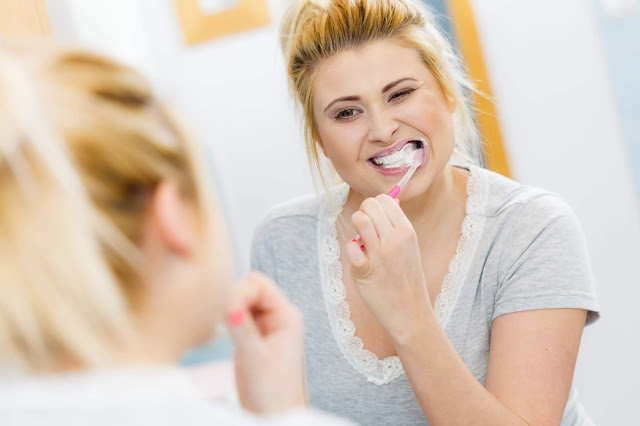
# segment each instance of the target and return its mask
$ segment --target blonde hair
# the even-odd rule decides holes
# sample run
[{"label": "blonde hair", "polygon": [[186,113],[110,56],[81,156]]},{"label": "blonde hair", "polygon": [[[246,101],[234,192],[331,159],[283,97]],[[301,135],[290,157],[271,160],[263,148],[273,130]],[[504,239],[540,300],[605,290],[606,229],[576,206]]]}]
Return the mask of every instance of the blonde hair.
[{"label": "blonde hair", "polygon": [[297,102],[302,106],[304,121],[306,151],[311,169],[324,181],[317,145],[321,143],[313,114],[313,86],[315,67],[323,60],[343,51],[359,49],[369,43],[380,40],[394,40],[404,46],[415,48],[439,85],[445,97],[453,101],[457,108],[453,118],[456,137],[455,153],[460,160],[475,163],[481,162],[480,140],[471,106],[470,92],[474,90],[450,44],[438,29],[433,15],[421,2],[410,0],[294,0],[284,17],[281,30],[281,43],[285,58],[290,88]]},{"label": "blonde hair", "polygon": [[[47,44],[24,43],[5,46],[0,53],[0,233],[0,355],[34,369],[48,369],[53,357],[62,355],[89,366],[112,362],[111,347],[130,338],[131,314],[135,311],[139,294],[139,268],[143,259],[137,248],[149,195],[160,182],[169,180],[177,183],[183,192],[198,204],[205,233],[214,232],[217,217],[202,155],[179,128],[169,112],[155,100],[147,81],[134,70],[97,54],[77,49],[66,49]],[[30,111],[40,109],[39,116]]]}]

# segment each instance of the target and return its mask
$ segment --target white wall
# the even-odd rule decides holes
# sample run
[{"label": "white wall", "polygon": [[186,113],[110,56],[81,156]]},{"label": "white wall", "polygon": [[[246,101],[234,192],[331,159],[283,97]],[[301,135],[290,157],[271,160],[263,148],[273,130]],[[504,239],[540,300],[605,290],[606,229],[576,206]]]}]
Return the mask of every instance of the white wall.
[{"label": "white wall", "polygon": [[[474,6],[510,160],[518,180],[558,192],[573,206],[583,225],[587,237],[603,312],[603,319],[585,332],[576,378],[585,406],[599,424],[629,424],[634,404],[640,395],[640,373],[635,363],[640,357],[640,346],[634,336],[640,328],[640,318],[634,314],[635,301],[640,299],[640,286],[636,266],[640,260],[640,221],[630,176],[589,1],[579,0],[524,2],[504,0],[474,0]],[[261,215],[270,205],[313,190],[307,169],[299,127],[287,93],[282,60],[277,41],[277,25],[194,46],[184,45],[171,0],[89,2],[81,0],[48,0],[55,36],[83,42],[115,55],[140,67],[162,88],[162,93],[188,116],[193,127],[212,150],[216,172],[236,242],[240,269],[247,268],[250,236]],[[271,0],[270,6],[277,21],[286,0]]]},{"label": "white wall", "polygon": [[599,424],[628,424],[637,416],[633,408],[640,397],[640,344],[637,338],[640,327],[640,318],[637,314],[637,302],[640,298],[640,280],[637,266],[640,261],[640,219],[630,171],[598,35],[591,2],[586,0],[544,0],[533,2],[498,0],[474,0],[473,5],[510,161],[517,180],[549,189],[562,195],[575,210],[585,230],[598,287],[598,293],[603,314],[600,322],[585,330],[576,379],[584,406]]}]

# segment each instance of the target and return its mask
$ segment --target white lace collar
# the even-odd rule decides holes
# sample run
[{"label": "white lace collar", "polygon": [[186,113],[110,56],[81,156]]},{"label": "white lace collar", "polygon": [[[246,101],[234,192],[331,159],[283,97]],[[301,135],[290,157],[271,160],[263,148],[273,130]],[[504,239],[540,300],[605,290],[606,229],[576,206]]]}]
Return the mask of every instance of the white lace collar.
[{"label": "white lace collar", "polygon": [[[338,347],[352,367],[367,377],[368,381],[378,385],[386,384],[405,373],[397,355],[381,360],[374,354],[364,348],[362,340],[355,335],[355,327],[350,318],[350,309],[346,299],[346,292],[342,277],[342,266],[340,260],[340,245],[337,238],[336,221],[348,197],[349,187],[344,183],[333,188],[321,204],[318,225],[318,252],[320,276],[324,298],[331,328]],[[460,237],[455,255],[449,264],[449,271],[443,281],[441,292],[435,300],[435,314],[442,328],[445,329],[456,303],[474,256],[484,225],[484,217],[481,213],[488,199],[488,185],[486,172],[474,166],[466,166],[471,173],[467,185],[466,215],[462,225]]]}]

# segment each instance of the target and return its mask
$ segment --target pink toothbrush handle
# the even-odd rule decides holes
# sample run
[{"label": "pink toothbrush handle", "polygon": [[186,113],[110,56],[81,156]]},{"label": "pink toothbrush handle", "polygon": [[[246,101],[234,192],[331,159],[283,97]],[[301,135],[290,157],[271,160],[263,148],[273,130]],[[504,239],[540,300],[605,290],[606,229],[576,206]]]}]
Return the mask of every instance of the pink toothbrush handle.
[{"label": "pink toothbrush handle", "polygon": [[395,199],[397,197],[401,190],[401,187],[398,185],[396,185],[388,194],[391,198]]}]

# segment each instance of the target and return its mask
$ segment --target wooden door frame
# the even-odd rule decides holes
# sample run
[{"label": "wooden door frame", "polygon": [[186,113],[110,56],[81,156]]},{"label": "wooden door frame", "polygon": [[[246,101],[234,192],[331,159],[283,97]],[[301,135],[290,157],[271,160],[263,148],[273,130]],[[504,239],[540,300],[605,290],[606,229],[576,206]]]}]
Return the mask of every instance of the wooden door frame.
[{"label": "wooden door frame", "polygon": [[474,100],[478,125],[482,137],[486,163],[488,168],[510,178],[511,172],[506,151],[503,140],[488,74],[470,0],[446,0],[446,4],[450,14],[453,30],[455,34],[459,49],[463,57],[471,78],[481,95],[474,92]]}]

